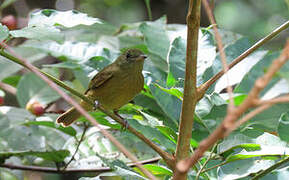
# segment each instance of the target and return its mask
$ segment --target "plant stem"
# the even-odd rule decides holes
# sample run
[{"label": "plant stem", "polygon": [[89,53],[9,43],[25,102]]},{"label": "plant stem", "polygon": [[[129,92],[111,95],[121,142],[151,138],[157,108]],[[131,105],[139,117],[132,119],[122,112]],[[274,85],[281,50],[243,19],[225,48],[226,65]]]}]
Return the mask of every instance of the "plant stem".
[{"label": "plant stem", "polygon": [[[197,66],[197,58],[198,42],[198,38],[200,23],[200,14],[201,0],[189,0],[189,8],[187,18],[187,38],[186,61],[186,66],[184,88],[184,93],[183,97],[182,110],[180,118],[179,134],[178,139],[176,153],[176,158],[177,162],[188,157],[190,148],[190,142],[193,124],[194,116],[194,112],[197,100],[196,76]],[[179,180],[186,179],[187,175],[186,173],[182,174],[178,174],[176,171],[174,178]]]}]

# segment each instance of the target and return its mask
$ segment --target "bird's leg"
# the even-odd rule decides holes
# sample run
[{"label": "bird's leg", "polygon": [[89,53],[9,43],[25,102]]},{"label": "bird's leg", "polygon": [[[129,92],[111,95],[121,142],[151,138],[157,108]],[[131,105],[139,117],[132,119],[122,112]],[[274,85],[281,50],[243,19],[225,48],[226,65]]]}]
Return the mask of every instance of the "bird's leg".
[{"label": "bird's leg", "polygon": [[95,111],[99,108],[100,104],[96,99],[94,102],[93,110]]},{"label": "bird's leg", "polygon": [[123,118],[118,114],[118,110],[113,110],[113,113],[117,116],[123,120],[124,124],[122,130],[126,130],[129,126],[128,121]]}]

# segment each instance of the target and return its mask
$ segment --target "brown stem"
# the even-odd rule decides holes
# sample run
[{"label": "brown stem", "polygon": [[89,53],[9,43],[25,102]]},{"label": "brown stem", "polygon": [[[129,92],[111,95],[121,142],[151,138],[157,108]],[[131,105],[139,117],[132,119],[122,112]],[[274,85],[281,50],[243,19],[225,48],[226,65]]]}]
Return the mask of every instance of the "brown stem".
[{"label": "brown stem", "polygon": [[[112,169],[104,167],[105,168],[89,169],[76,169],[72,168],[63,170],[60,170],[56,168],[44,167],[37,166],[21,165],[16,165],[10,164],[6,163],[8,164],[0,164],[0,167],[4,168],[20,170],[37,171],[37,172],[54,173],[63,174],[70,173],[68,174],[75,173],[100,173],[110,171],[112,171]],[[158,162],[161,159],[158,157],[156,158],[155,158],[143,161],[140,161],[141,164],[149,164]],[[127,165],[130,167],[134,167],[137,165],[133,163],[132,163]]]},{"label": "brown stem", "polygon": [[13,95],[17,95],[16,94],[17,89],[10,85],[2,82],[0,82],[0,88],[9,93]]},{"label": "brown stem", "polygon": [[[197,98],[196,79],[197,60],[198,40],[198,36],[200,24],[200,14],[201,0],[190,0],[189,4],[189,8],[187,16],[187,39],[186,62],[186,67],[184,87],[184,93],[183,97],[182,110],[180,118],[179,134],[177,143],[176,156],[176,160],[179,161],[188,157],[189,155],[191,134],[193,125],[193,117]],[[186,179],[186,174],[179,175],[175,174],[173,178],[179,180]]]}]

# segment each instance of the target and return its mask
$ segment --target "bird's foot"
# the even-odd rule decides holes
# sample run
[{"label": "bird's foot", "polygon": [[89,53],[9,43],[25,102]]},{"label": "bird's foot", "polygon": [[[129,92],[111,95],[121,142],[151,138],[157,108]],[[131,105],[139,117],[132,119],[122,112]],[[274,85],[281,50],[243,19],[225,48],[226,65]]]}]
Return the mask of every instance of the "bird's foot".
[{"label": "bird's foot", "polygon": [[95,103],[93,107],[93,109],[94,111],[98,109],[100,106],[100,104],[97,100],[93,103]]},{"label": "bird's foot", "polygon": [[115,115],[119,117],[119,118],[123,120],[123,124],[124,123],[121,130],[124,131],[129,127],[129,124],[127,120],[123,118],[119,115],[117,110],[115,110],[113,111]]}]

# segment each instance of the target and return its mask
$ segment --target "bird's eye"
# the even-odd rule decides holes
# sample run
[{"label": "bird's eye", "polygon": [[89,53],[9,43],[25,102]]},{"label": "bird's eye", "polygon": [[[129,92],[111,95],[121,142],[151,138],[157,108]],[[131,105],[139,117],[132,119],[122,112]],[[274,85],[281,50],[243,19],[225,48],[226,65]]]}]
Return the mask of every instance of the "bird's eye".
[{"label": "bird's eye", "polygon": [[126,58],[131,58],[133,56],[129,53],[127,53],[126,56]]}]

